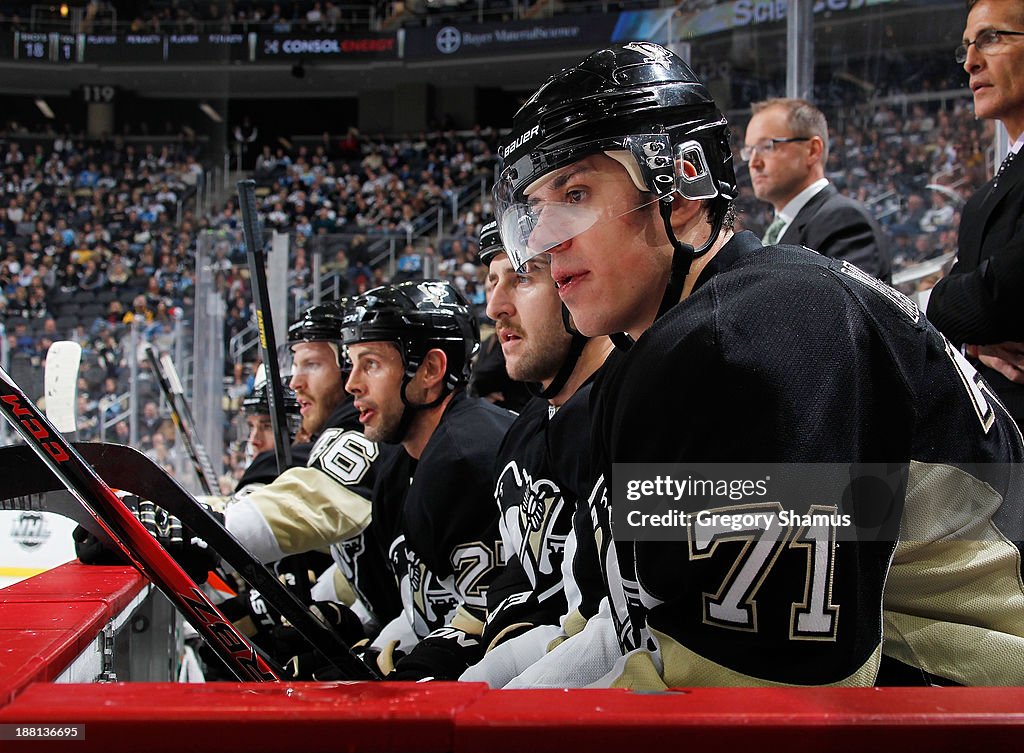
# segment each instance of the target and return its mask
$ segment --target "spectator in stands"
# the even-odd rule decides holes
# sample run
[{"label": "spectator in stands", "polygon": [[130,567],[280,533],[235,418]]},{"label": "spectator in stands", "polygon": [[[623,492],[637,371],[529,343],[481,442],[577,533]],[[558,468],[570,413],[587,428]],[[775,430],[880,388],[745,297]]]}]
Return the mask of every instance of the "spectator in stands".
[{"label": "spectator in stands", "polygon": [[956,57],[968,74],[977,117],[998,120],[1006,127],[1012,147],[993,179],[973,194],[962,212],[957,261],[949,275],[936,284],[929,299],[927,316],[955,344],[965,346],[968,354],[979,361],[981,373],[998,394],[1019,425],[1024,425],[1024,317],[1020,308],[1024,295],[1024,236],[1019,219],[1024,215],[1024,160],[1018,156],[1024,142],[1024,81],[1019,73],[1024,69],[1024,3],[993,0],[969,0],[966,27]]},{"label": "spectator in stands", "polygon": [[931,194],[931,206],[923,215],[920,222],[921,229],[929,233],[937,232],[949,228],[953,221],[955,210],[945,194],[938,190],[933,190]]},{"label": "spectator in stands", "polygon": [[77,400],[76,430],[79,440],[93,440],[98,438],[99,421],[96,411],[96,402],[91,399],[88,393],[79,390]]},{"label": "spectator in stands", "polygon": [[78,277],[78,288],[84,290],[96,290],[104,286],[106,282],[106,277],[100,270],[95,260],[91,258],[86,261],[84,266]]},{"label": "spectator in stands", "polygon": [[139,419],[139,430],[141,435],[146,436],[151,436],[159,431],[165,420],[159,414],[157,402],[151,400],[144,403],[143,412]]},{"label": "spectator in stands", "polygon": [[117,380],[112,377],[106,377],[103,383],[103,390],[98,399],[98,411],[104,422],[110,422],[116,417],[119,411],[119,398],[117,384]]},{"label": "spectator in stands", "polygon": [[828,155],[829,141],[827,123],[822,112],[807,101],[796,99],[772,99],[752,104],[753,116],[747,127],[741,157],[748,162],[755,195],[775,208],[775,217],[765,233],[764,243],[788,243],[806,246],[830,257],[844,259],[886,282],[891,281],[891,259],[888,241],[875,220],[863,205],[839,193],[825,177],[824,170]]},{"label": "spectator in stands", "polygon": [[133,299],[132,310],[126,313],[123,319],[123,323],[127,324],[138,323],[144,325],[151,323],[154,315],[152,310],[148,307],[146,296],[139,294]]},{"label": "spectator in stands", "polygon": [[914,193],[907,196],[903,208],[897,213],[892,228],[893,233],[903,233],[911,237],[921,233],[921,221],[925,215],[925,198],[920,194]]}]

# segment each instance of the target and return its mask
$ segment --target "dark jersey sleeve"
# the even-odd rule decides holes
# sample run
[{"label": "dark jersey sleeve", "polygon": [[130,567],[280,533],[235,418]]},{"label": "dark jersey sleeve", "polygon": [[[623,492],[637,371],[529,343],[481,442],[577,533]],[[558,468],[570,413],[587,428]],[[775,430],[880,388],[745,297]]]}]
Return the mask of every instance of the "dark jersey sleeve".
[{"label": "dark jersey sleeve", "polygon": [[[253,483],[266,484],[272,482],[279,474],[276,457],[274,450],[268,450],[257,455],[247,467],[236,486],[236,492]],[[303,467],[307,465],[310,450],[312,446],[310,443],[300,443],[291,446],[292,467]]]},{"label": "dark jersey sleeve", "polygon": [[514,418],[513,414],[480,400],[456,394],[420,458],[402,512],[405,544],[425,570],[455,596],[461,606],[482,622],[486,612],[486,590],[500,570],[498,558],[498,514],[493,497],[494,460],[501,441]]},{"label": "dark jersey sleeve", "polygon": [[[977,601],[964,611],[966,592],[988,593],[996,581],[964,589],[955,582],[982,584],[978,573],[954,572],[970,551],[990,563],[1004,584],[1019,583],[1019,558],[1005,536],[985,537],[980,530],[1000,521],[1001,500],[1014,489],[1003,482],[997,494],[958,463],[968,458],[1014,457],[999,451],[1021,441],[999,427],[1006,418],[969,373],[954,365],[948,347],[910,300],[851,266],[781,248],[768,248],[717,276],[656,324],[610,372],[609,393],[599,395],[604,474],[612,474],[610,462],[824,463],[845,465],[849,482],[809,489],[801,512],[839,508],[852,518],[839,537],[836,524],[696,532],[691,526],[681,541],[620,543],[602,546],[602,561],[624,648],[660,646],[666,684],[755,684],[761,682],[871,684],[881,661],[884,613],[888,644],[903,646],[906,659],[926,657],[949,678],[958,652],[971,651],[973,667],[981,657],[971,640],[953,651],[925,638],[939,633],[950,639],[984,623],[977,642],[1013,646],[1021,640],[1010,614],[1021,589],[999,587],[1001,598]],[[872,465],[889,474],[884,496],[859,483]],[[606,487],[594,507],[601,527],[608,524],[611,505]],[[713,512],[737,512],[740,506],[723,499]],[[992,663],[976,676],[993,676]]]}]

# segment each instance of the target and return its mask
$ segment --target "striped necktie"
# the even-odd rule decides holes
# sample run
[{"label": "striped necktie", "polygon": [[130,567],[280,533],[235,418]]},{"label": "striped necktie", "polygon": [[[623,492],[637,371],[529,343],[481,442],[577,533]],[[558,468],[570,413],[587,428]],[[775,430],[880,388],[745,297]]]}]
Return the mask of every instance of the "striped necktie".
[{"label": "striped necktie", "polygon": [[777,215],[766,230],[762,239],[763,245],[773,245],[777,242],[786,223],[781,215]]}]

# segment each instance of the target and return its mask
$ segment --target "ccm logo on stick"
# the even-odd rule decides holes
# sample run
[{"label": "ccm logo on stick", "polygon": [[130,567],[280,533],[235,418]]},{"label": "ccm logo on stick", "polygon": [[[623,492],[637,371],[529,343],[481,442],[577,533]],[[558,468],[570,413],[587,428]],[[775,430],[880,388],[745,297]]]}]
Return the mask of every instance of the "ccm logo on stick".
[{"label": "ccm logo on stick", "polygon": [[[11,413],[37,439],[44,440],[51,436],[49,431],[33,416],[31,411],[22,405],[17,395],[3,395],[2,399],[9,407]],[[63,462],[68,460],[68,455],[58,443],[42,441],[41,446],[56,462]]]}]

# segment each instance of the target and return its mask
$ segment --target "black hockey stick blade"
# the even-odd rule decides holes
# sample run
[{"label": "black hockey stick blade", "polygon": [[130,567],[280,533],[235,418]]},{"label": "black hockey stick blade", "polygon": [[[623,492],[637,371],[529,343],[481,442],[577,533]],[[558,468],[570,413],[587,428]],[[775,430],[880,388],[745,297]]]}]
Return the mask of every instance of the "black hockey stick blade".
[{"label": "black hockey stick blade", "polygon": [[[114,487],[152,501],[179,519],[205,542],[300,633],[310,646],[338,669],[348,680],[380,679],[368,666],[353,655],[345,642],[329,627],[320,620],[257,559],[221,525],[213,515],[147,456],[130,447],[103,443],[76,443],[74,448]],[[17,467],[19,471],[5,487],[4,496],[23,497],[60,489],[36,458],[23,447],[0,448],[0,469]]]},{"label": "black hockey stick blade", "polygon": [[241,180],[236,183],[248,262],[262,358],[266,369],[268,406],[275,440],[275,452],[279,474],[291,465],[290,438],[285,412],[282,385],[268,292],[265,255],[255,196],[255,182],[251,180]]},{"label": "black hockey stick blade", "polygon": [[[163,363],[158,356],[153,346],[147,343],[144,348],[146,356],[172,413],[173,420],[189,456],[203,492],[208,495],[218,493],[217,481],[208,457],[198,438],[183,392],[177,392],[171,374],[166,371]],[[178,379],[175,371],[174,380]]]},{"label": "black hockey stick blade", "polygon": [[[38,459],[37,465],[49,470],[80,502],[133,565],[151,580],[181,612],[214,651],[240,680],[266,682],[280,679],[259,656],[252,645],[212,603],[206,595],[157,542],[104,481],[93,470],[81,455],[56,430],[4,370],[0,367],[0,409]],[[37,470],[36,476],[47,476]]]}]

